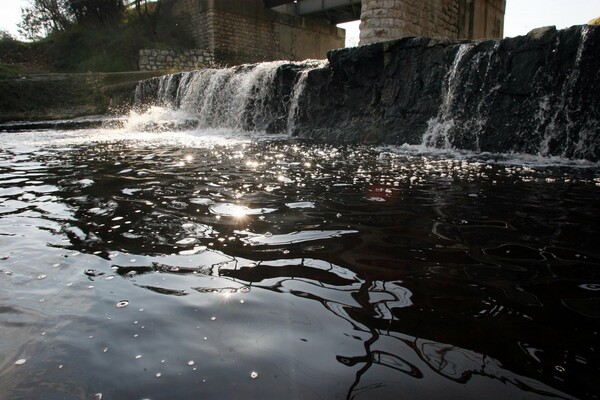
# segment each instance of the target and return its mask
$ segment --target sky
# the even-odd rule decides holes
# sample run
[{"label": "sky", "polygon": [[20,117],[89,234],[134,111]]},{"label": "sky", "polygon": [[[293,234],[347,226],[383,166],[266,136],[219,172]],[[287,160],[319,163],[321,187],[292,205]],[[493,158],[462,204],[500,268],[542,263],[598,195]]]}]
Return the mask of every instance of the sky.
[{"label": "sky", "polygon": [[[586,23],[593,18],[600,17],[600,0],[507,0],[507,7],[505,19],[505,36],[511,37],[525,34],[532,29],[541,26],[556,25],[558,29]],[[7,31],[18,38],[17,24],[21,19],[21,7],[28,5],[28,0],[0,0],[0,29]],[[358,37],[358,23],[351,23],[352,26],[347,36]]]}]

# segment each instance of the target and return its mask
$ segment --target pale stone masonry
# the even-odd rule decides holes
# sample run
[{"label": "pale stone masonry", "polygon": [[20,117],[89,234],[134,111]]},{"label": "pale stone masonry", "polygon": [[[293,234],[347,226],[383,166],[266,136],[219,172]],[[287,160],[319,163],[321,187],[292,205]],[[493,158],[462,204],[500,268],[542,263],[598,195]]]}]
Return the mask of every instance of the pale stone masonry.
[{"label": "pale stone masonry", "polygon": [[366,44],[396,39],[401,37],[412,36],[444,37],[456,39],[468,39],[501,38],[503,34],[503,28],[506,0],[362,0],[360,32],[360,44]]},{"label": "pale stone masonry", "polygon": [[182,51],[149,49],[142,49],[139,53],[139,69],[142,71],[167,71],[176,70],[180,71],[191,70],[215,66],[214,55],[209,51],[202,49],[190,49]]},{"label": "pale stone masonry", "polygon": [[[223,66],[277,60],[301,60],[313,58],[324,59],[328,51],[345,46],[345,31],[330,24],[330,20],[324,17],[327,13],[326,4],[331,7],[347,5],[346,1],[336,0],[318,2],[323,8],[322,13],[295,15],[275,11],[265,7],[266,2],[262,0],[161,0],[162,16],[177,25],[193,39],[196,48],[205,50],[212,55],[214,63]],[[454,39],[502,38],[506,0],[361,0],[360,45],[396,39],[409,36],[444,37]],[[146,58],[139,64],[146,69],[161,68],[159,59]],[[278,0],[278,4],[296,5],[293,0]]]},{"label": "pale stone masonry", "polygon": [[163,0],[173,20],[179,24],[193,37],[196,47],[205,49],[214,54],[216,62],[222,65],[229,65],[276,60],[302,60],[312,58],[324,58],[329,50],[345,47],[345,31],[321,20],[280,13],[264,7],[262,0]]}]

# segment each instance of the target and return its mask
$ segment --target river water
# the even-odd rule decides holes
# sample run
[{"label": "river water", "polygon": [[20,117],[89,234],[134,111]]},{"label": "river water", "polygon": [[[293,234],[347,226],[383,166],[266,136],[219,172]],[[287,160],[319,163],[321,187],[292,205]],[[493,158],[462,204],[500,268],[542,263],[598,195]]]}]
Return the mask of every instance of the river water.
[{"label": "river water", "polygon": [[385,147],[317,145],[283,136],[269,136],[225,130],[163,130],[156,124],[150,132],[136,128],[0,133],[0,399],[279,399],[415,399],[598,398],[600,369],[600,165],[588,162],[515,155],[477,154],[425,149],[417,146]]}]

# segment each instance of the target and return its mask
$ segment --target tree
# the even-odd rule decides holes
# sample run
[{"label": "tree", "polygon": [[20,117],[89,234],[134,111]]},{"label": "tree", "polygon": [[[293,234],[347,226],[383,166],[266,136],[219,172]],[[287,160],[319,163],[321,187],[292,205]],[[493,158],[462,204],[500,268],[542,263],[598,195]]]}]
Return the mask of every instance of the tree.
[{"label": "tree", "polygon": [[[22,9],[22,21],[19,25],[19,32],[27,38],[35,40],[48,35],[51,33],[66,30],[71,24],[78,23],[86,24],[91,23],[102,24],[116,22],[123,16],[126,6],[127,0],[30,0],[30,5]],[[135,1],[136,6],[140,6],[141,1]]]},{"label": "tree", "polygon": [[68,14],[66,4],[67,0],[30,0],[30,6],[22,8],[22,22],[18,25],[20,34],[30,39],[35,40],[47,35],[51,32],[65,30],[71,22],[70,18]]},{"label": "tree", "polygon": [[122,17],[125,10],[124,0],[66,0],[67,5],[67,9],[69,13],[75,21],[82,23],[90,22],[95,23],[104,23],[117,21]]}]

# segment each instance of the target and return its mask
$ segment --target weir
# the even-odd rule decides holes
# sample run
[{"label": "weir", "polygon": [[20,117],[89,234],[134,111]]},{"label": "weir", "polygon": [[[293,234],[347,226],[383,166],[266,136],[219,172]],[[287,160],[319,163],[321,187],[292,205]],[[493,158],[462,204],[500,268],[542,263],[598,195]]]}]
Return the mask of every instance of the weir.
[{"label": "weir", "polygon": [[552,27],[532,31],[527,36],[478,42],[451,41],[417,37],[330,52],[327,61],[277,62],[246,65],[225,69],[210,69],[161,77],[141,82],[137,88],[136,101],[138,105],[160,105],[184,111],[202,127],[221,127],[279,133],[328,142],[406,144],[487,152],[522,153],[594,160],[600,160],[600,76],[600,28],[592,26],[578,26],[559,31]]}]

